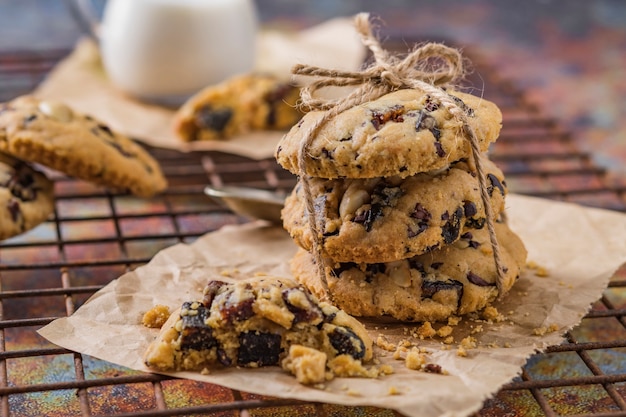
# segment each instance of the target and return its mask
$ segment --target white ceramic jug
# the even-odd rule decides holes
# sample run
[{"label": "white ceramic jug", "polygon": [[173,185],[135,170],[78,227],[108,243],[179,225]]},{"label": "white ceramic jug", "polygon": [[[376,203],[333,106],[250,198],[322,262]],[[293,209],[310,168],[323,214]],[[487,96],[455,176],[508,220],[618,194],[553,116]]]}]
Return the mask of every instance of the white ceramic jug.
[{"label": "white ceramic jug", "polygon": [[121,89],[141,99],[175,106],[205,86],[217,83],[230,76],[252,70],[255,61],[257,18],[253,0],[108,0],[105,5],[101,23],[97,22],[90,0],[75,0],[76,9],[91,22],[92,30],[99,42],[104,67],[112,82]]}]

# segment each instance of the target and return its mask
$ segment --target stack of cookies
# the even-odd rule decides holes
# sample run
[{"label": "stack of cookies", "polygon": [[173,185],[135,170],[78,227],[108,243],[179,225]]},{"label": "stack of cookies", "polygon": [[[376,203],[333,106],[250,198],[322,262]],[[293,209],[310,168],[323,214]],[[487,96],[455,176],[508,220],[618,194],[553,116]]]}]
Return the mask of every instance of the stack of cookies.
[{"label": "stack of cookies", "polygon": [[[471,146],[462,124],[436,99],[418,89],[402,89],[343,112],[323,125],[309,141],[303,173],[299,171],[298,152],[309,130],[324,114],[319,111],[310,112],[281,140],[276,152],[276,159],[282,166],[300,177],[306,175],[311,191],[320,252],[314,251],[314,238],[309,222],[306,198],[300,181],[287,199],[283,213],[283,225],[300,247],[292,262],[293,276],[322,299],[329,289],[334,304],[351,315],[374,317],[386,316],[405,321],[436,321],[482,309],[497,297],[497,271],[475,164],[471,156]],[[496,105],[481,98],[455,91],[446,91],[448,95],[465,114],[468,123],[474,131],[483,153],[500,133],[502,117]],[[495,223],[502,269],[501,290],[508,291],[519,275],[527,257],[524,245],[502,220]],[[503,173],[483,154],[481,164],[487,185],[488,202],[495,217],[499,218],[504,209],[507,190]],[[319,261],[324,266],[325,280],[321,276]]]}]

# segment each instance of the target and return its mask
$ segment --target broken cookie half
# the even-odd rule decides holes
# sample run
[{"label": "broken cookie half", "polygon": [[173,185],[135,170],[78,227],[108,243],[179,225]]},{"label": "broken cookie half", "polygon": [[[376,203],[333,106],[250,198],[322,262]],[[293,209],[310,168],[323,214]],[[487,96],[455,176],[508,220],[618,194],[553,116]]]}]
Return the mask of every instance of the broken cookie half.
[{"label": "broken cookie half", "polygon": [[[194,370],[203,371],[221,367],[244,367],[281,366],[295,375],[299,382],[307,384],[321,383],[335,376],[375,376],[361,364],[372,359],[372,341],[361,323],[343,311],[325,302],[321,302],[301,285],[289,279],[266,276],[230,283],[219,280],[208,281],[202,300],[186,302],[170,316],[157,337],[148,347],[144,359],[148,367],[162,371]],[[345,363],[342,367],[335,366],[339,362]]]}]

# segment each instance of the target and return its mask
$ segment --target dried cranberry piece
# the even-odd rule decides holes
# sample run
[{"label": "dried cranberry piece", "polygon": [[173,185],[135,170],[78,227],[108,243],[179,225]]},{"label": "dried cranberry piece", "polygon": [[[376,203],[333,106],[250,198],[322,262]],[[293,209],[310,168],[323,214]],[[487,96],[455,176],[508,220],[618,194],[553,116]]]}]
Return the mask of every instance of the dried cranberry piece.
[{"label": "dried cranberry piece", "polygon": [[457,310],[462,299],[463,293],[463,284],[457,280],[439,281],[423,280],[421,287],[422,294],[422,298],[432,298],[436,294],[441,291],[452,291],[456,293],[457,299]]},{"label": "dried cranberry piece", "polygon": [[409,216],[417,221],[415,225],[408,225],[408,237],[411,238],[416,236],[420,234],[425,231],[428,227],[431,219],[431,213],[422,206],[421,203],[416,203],[412,213]]},{"label": "dried cranberry piece", "polygon": [[378,218],[382,216],[383,212],[383,205],[379,204],[372,204],[369,208],[355,215],[353,222],[362,224],[367,232],[370,232],[373,226],[374,221]]},{"label": "dried cranberry piece", "polygon": [[495,284],[496,283],[492,284],[486,281],[481,277],[471,271],[470,270],[467,274],[467,279],[472,283],[478,286],[484,287],[487,286],[494,286]]},{"label": "dried cranberry piece", "polygon": [[207,285],[204,292],[204,296],[202,302],[206,308],[210,308],[216,295],[217,295],[218,291],[222,286],[227,285],[227,283],[222,281],[216,280],[210,280]]},{"label": "dried cranberry piece", "polygon": [[351,329],[343,327],[336,327],[333,331],[328,334],[329,340],[331,344],[337,352],[338,355],[347,354],[351,356],[355,359],[360,359],[364,357],[366,349],[364,343]]},{"label": "dried cranberry piece", "polygon": [[206,325],[205,322],[209,314],[209,310],[201,304],[197,309],[191,309],[192,302],[184,302],[181,310],[188,310],[196,313],[193,314],[187,314],[182,317],[181,344],[180,345],[182,350],[194,349],[195,350],[207,350],[217,346],[218,342],[213,336],[212,328]]},{"label": "dried cranberry piece", "polygon": [[239,347],[237,359],[239,364],[244,365],[255,363],[259,366],[266,366],[277,365],[279,361],[279,357],[282,351],[281,344],[281,336],[277,334],[250,331],[240,334],[239,339]]},{"label": "dried cranberry piece", "polygon": [[432,373],[441,374],[444,372],[443,371],[440,365],[431,363],[427,363],[429,364],[424,365],[423,369],[425,372]]},{"label": "dried cranberry piece", "polygon": [[[307,293],[297,289],[293,288],[289,288],[282,291],[282,298],[288,310],[294,315],[294,319],[293,324],[304,322],[313,322],[322,317],[323,315],[320,309],[313,302],[310,297]],[[293,305],[289,303],[289,294],[295,291],[301,292],[306,297],[309,304],[307,308],[298,307]]]},{"label": "dried cranberry piece", "polygon": [[205,106],[197,112],[195,119],[195,124],[200,128],[210,129],[219,132],[223,131],[233,115],[232,109],[228,108],[214,109],[210,106]]},{"label": "dried cranberry piece", "polygon": [[446,211],[442,216],[442,220],[446,220],[446,223],[442,227],[442,236],[445,243],[449,244],[455,241],[458,237],[460,232],[461,224],[461,219],[464,212],[462,207],[458,207],[455,212],[451,215]]},{"label": "dried cranberry piece", "polygon": [[400,105],[396,105],[391,108],[387,111],[383,112],[377,111],[372,111],[372,117],[371,121],[373,125],[376,130],[380,130],[381,126],[389,121],[398,122],[403,122],[404,120],[403,113],[404,115],[404,107]]},{"label": "dried cranberry piece", "polygon": [[444,150],[442,145],[439,141],[435,141],[434,144],[436,151],[437,156],[441,157],[445,157],[446,155],[445,150]]},{"label": "dried cranberry piece", "polygon": [[227,367],[232,365],[232,361],[230,357],[228,355],[226,351],[219,347],[218,348],[216,352],[218,361],[222,364],[222,365]]},{"label": "dried cranberry piece", "polygon": [[233,304],[227,303],[220,311],[222,318],[228,321],[242,321],[247,319],[253,316],[254,314],[253,308],[254,300],[253,298],[249,298]]},{"label": "dried cranberry piece", "polygon": [[19,202],[15,199],[11,199],[7,202],[6,206],[11,216],[11,218],[13,222],[17,222],[20,216],[21,211]]}]

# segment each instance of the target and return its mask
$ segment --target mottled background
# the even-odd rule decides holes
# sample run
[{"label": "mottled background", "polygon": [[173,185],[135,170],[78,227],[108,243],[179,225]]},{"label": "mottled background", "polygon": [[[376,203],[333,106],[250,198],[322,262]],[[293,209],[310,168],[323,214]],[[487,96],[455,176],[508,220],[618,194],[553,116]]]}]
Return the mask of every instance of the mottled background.
[{"label": "mottled background", "polygon": [[[335,16],[349,16],[360,11],[368,11],[380,17],[380,32],[385,36],[404,35],[407,39],[446,40],[454,44],[476,46],[501,70],[502,76],[514,79],[548,115],[554,117],[569,129],[583,149],[593,152],[596,163],[610,169],[616,182],[626,184],[626,11],[626,2],[619,0],[450,0],[446,1],[376,0],[318,0],[314,1],[256,0],[262,23],[274,26],[301,27],[314,24]],[[82,34],[68,12],[65,0],[0,0],[0,50],[70,48]]]}]

